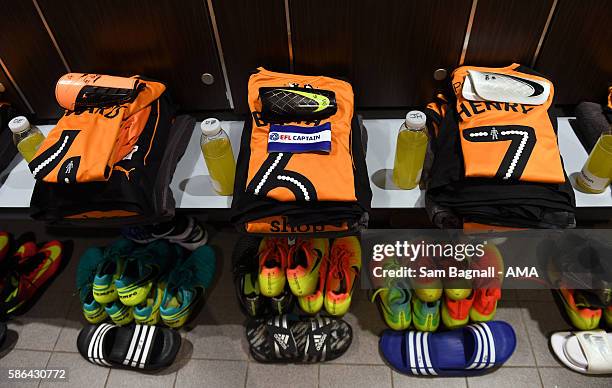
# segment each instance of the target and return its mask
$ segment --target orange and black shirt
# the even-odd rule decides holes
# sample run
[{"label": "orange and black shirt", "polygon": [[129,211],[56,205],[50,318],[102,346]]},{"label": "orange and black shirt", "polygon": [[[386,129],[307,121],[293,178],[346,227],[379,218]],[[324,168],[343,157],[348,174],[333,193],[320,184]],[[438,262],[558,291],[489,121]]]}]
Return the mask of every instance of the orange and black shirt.
[{"label": "orange and black shirt", "polygon": [[[159,82],[143,80],[135,77],[127,78],[90,74],[70,73],[60,79],[56,88],[56,99],[66,110],[64,114],[42,144],[29,166],[36,179],[51,183],[78,183],[109,180],[115,164],[131,153],[151,114],[151,107],[165,90],[165,86]],[[121,96],[119,100],[112,99]]]},{"label": "orange and black shirt", "polygon": [[[455,104],[459,119],[458,123],[466,177],[498,178],[502,180],[517,180],[530,182],[561,183],[565,181],[555,130],[549,116],[554,94],[553,84],[545,78],[517,70],[520,65],[514,64],[508,67],[496,68],[465,66],[457,68],[452,75],[452,85],[456,100]],[[529,105],[518,103],[487,101],[471,101],[464,98],[462,94],[463,85],[469,70],[474,70],[515,76],[525,79],[532,79],[550,84],[550,93],[545,103],[541,105]]]},{"label": "orange and black shirt", "polygon": [[[278,73],[259,68],[249,79],[248,90],[248,102],[253,119],[245,121],[238,159],[231,214],[231,220],[241,232],[263,235],[269,234],[335,236],[354,233],[367,225],[372,193],[370,189],[360,125],[353,108],[353,91],[350,84],[344,81],[323,76],[308,76]],[[261,92],[272,89],[279,90],[285,97],[297,90],[296,100],[300,98],[299,93],[310,95],[310,90],[335,98],[335,107],[326,115],[320,110],[315,111],[316,119],[297,121],[295,115],[280,123],[264,118],[266,109]],[[279,127],[287,131],[297,131],[301,134],[317,131],[331,131],[330,137],[322,137],[320,144],[325,151],[303,151],[304,144],[296,144],[295,132],[284,146],[288,149],[299,150],[295,152],[279,150],[278,143],[270,148],[270,142],[278,140]]]},{"label": "orange and black shirt", "polygon": [[515,64],[502,68],[489,68],[464,66],[454,72],[446,90],[441,89],[426,109],[434,156],[427,182],[426,209],[433,223],[440,227],[457,227],[480,224],[517,228],[566,228],[575,226],[574,210],[575,206],[574,192],[564,172],[557,142],[555,112],[551,109],[554,90],[550,83],[551,93],[543,105],[529,105],[491,101],[469,101],[463,98],[462,90],[468,70],[472,69],[489,72],[505,74],[547,82],[544,77],[525,67]]},{"label": "orange and black shirt", "polygon": [[[292,85],[308,85],[313,88],[334,91],[338,107],[336,113],[329,117],[320,121],[318,125],[329,123],[331,130],[331,151],[327,153],[306,152],[302,153],[268,152],[268,143],[271,124],[253,119],[253,126],[250,144],[250,155],[247,184],[247,190],[257,195],[275,199],[279,201],[356,201],[350,140],[353,111],[353,93],[351,85],[344,81],[322,76],[306,76],[278,73],[259,68],[258,72],[250,77],[248,87],[248,99],[251,112],[261,112],[262,108],[259,93],[260,88],[269,87],[280,87]],[[287,123],[302,126],[308,126],[303,123]]]}]

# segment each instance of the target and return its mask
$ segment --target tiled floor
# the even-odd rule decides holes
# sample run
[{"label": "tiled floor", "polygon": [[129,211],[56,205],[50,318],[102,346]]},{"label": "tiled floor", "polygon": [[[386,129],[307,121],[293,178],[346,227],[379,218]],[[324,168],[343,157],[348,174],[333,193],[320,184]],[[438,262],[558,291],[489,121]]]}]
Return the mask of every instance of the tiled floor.
[{"label": "tiled floor", "polygon": [[[85,247],[106,242],[104,238],[84,238],[78,240],[72,260],[30,312],[9,322],[9,342],[14,342],[13,349],[0,360],[0,371],[13,367],[26,368],[68,368],[69,382],[33,381],[19,383],[0,381],[0,387],[58,386],[63,387],[242,387],[377,387],[491,387],[612,387],[612,378],[586,377],[569,371],[560,365],[550,353],[547,338],[550,332],[568,328],[548,291],[506,291],[496,318],[510,322],[517,332],[518,344],[516,351],[505,367],[486,376],[475,378],[418,378],[401,375],[388,368],[379,356],[377,347],[378,335],[384,327],[375,306],[368,301],[364,291],[357,291],[351,310],[346,319],[353,327],[354,339],[350,350],[338,360],[320,365],[263,365],[252,361],[249,356],[243,326],[245,320],[234,299],[230,270],[231,250],[238,235],[228,229],[212,235],[211,244],[217,251],[220,270],[219,275],[199,316],[182,332],[184,340],[177,360],[172,367],[154,375],[107,369],[89,364],[77,353],[76,338],[83,321],[77,296],[73,294],[78,257]],[[28,227],[16,223],[14,231],[18,233]]]}]

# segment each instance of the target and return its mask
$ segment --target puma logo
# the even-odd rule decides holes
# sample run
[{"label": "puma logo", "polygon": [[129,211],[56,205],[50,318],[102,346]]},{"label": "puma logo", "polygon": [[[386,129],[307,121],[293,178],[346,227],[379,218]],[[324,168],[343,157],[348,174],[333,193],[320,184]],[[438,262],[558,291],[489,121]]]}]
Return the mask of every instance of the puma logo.
[{"label": "puma logo", "polygon": [[113,170],[122,172],[123,173],[124,173],[128,180],[129,182],[130,178],[130,173],[136,168],[132,168],[128,170],[120,166],[115,166],[114,165]]}]

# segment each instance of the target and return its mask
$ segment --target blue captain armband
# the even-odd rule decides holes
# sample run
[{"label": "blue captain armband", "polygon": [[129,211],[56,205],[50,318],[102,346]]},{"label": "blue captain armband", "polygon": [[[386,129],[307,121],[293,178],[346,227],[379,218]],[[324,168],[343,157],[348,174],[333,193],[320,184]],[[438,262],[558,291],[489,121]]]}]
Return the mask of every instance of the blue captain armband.
[{"label": "blue captain armband", "polygon": [[328,154],[331,150],[331,125],[329,122],[317,126],[307,127],[292,125],[281,125],[275,124],[271,125],[268,140],[268,153],[280,152],[293,153],[323,152]]}]

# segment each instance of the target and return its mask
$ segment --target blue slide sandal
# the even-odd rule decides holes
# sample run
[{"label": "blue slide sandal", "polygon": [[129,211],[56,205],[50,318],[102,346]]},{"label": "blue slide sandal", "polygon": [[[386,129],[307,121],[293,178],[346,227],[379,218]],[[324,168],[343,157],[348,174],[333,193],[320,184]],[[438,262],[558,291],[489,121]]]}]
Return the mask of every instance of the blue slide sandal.
[{"label": "blue slide sandal", "polygon": [[500,366],[510,358],[516,348],[516,336],[514,330],[508,323],[500,321],[493,321],[469,325],[465,327],[445,332],[434,333],[411,331],[401,332],[386,330],[380,339],[379,346],[382,355],[388,364],[401,373],[412,375],[429,376],[476,376],[485,374],[493,368]]}]

